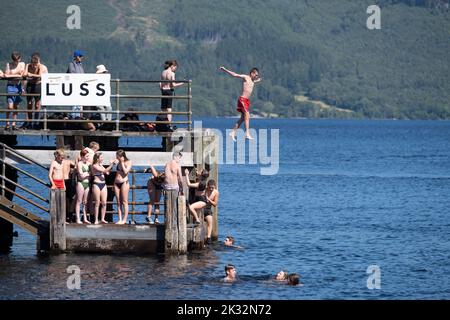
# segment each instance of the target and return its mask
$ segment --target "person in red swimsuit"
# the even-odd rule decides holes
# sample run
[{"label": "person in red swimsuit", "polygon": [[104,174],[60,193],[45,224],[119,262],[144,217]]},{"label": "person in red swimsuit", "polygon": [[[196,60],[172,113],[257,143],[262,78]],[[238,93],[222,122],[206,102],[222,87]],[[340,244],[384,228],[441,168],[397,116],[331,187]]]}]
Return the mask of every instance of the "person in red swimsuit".
[{"label": "person in red swimsuit", "polygon": [[238,100],[237,107],[237,111],[241,113],[241,117],[235,125],[230,135],[235,142],[236,138],[235,139],[237,129],[241,126],[242,123],[245,123],[246,135],[246,139],[253,140],[252,136],[250,135],[249,126],[250,115],[249,111],[250,105],[250,97],[253,91],[255,83],[261,82],[258,69],[256,68],[251,69],[249,74],[238,74],[234,72],[229,70],[222,66],[219,69],[234,77],[242,79],[243,83],[242,93]]},{"label": "person in red swimsuit", "polygon": [[52,161],[49,171],[49,175],[48,176],[51,183],[51,188],[54,189],[65,189],[63,170],[64,151],[63,149],[59,149],[54,152],[55,161]]}]

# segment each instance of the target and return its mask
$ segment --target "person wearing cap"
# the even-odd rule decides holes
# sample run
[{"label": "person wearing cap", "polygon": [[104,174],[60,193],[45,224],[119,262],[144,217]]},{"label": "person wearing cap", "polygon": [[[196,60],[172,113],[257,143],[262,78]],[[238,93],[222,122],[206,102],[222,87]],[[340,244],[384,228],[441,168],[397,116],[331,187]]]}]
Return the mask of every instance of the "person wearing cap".
[{"label": "person wearing cap", "polygon": [[[73,60],[69,65],[67,71],[67,73],[76,73],[81,74],[85,73],[84,70],[82,63],[82,60],[84,56],[83,52],[79,50],[75,50],[73,56]],[[83,106],[73,106],[71,111],[76,111],[71,114],[73,118],[81,117],[81,113],[79,112],[83,110]]]},{"label": "person wearing cap", "polygon": [[76,50],[75,52],[74,50],[73,61],[69,64],[67,73],[85,73],[84,70],[82,63],[82,60],[84,56],[84,54],[82,51],[78,50]]},{"label": "person wearing cap", "polygon": [[[106,121],[111,121],[112,119],[112,113],[104,113],[102,112],[108,111],[108,112],[112,111],[112,107],[110,106],[97,106],[97,110],[100,111],[101,111],[100,116],[101,116],[101,120]],[[105,74],[109,73],[109,72],[106,67],[102,64],[96,67],[96,74]]]}]

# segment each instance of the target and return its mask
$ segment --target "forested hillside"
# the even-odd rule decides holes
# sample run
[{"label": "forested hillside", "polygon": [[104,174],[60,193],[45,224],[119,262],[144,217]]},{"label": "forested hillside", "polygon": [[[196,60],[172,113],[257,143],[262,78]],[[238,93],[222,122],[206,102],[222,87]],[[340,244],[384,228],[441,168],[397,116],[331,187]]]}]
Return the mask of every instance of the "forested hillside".
[{"label": "forested hillside", "polygon": [[[114,78],[131,79],[158,79],[165,59],[176,58],[180,65],[177,75],[178,79],[189,78],[193,80],[194,112],[198,115],[226,116],[235,114],[235,101],[240,89],[240,82],[218,71],[219,66],[224,65],[233,70],[244,73],[257,66],[264,80],[257,87],[252,102],[254,112],[291,117],[355,117],[413,119],[450,119],[450,14],[447,0],[381,0],[377,1],[353,0],[330,1],[326,0],[226,0],[136,0],[122,1],[116,0],[76,1],[81,10],[81,30],[69,30],[65,24],[69,15],[65,10],[74,2],[65,0],[3,2],[1,22],[0,63],[2,70],[12,50],[20,51],[27,61],[33,51],[38,51],[51,72],[65,72],[74,49],[86,51],[85,71],[94,72],[97,64],[105,64]],[[365,26],[369,15],[365,10],[376,1],[381,8],[381,30],[370,30]],[[136,101],[130,101],[137,107],[157,108],[157,104],[149,106]]]}]

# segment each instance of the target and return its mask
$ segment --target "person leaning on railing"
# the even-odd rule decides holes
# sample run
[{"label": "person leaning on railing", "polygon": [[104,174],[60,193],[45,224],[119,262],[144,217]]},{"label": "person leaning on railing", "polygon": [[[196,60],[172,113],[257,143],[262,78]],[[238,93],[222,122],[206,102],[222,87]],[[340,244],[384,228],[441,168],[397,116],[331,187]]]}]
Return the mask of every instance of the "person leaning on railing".
[{"label": "person leaning on railing", "polygon": [[[9,79],[7,85],[7,94],[19,94],[18,96],[7,96],[7,104],[8,109],[13,110],[17,110],[19,105],[22,100],[21,96],[22,92],[22,82],[17,78],[22,78],[23,74],[25,70],[25,63],[21,61],[21,54],[17,52],[12,52],[11,57],[12,61],[6,64],[5,73],[4,71],[3,77]],[[11,127],[9,120],[10,112],[6,112],[6,117],[7,119],[5,129],[16,129],[16,122],[18,113],[15,111],[12,116],[13,123],[12,121]]]},{"label": "person leaning on railing", "polygon": [[[45,65],[41,63],[39,53],[36,52],[32,54],[30,63],[26,65],[25,70],[23,76],[30,79],[27,80],[26,89],[26,94],[38,94],[38,96],[27,96],[27,108],[29,112],[26,113],[26,120],[30,120],[31,122],[25,121],[21,128],[28,129],[32,128],[34,129],[38,129],[41,127],[41,123],[39,122],[40,116],[39,112],[41,108],[41,75],[49,72]],[[34,106],[32,105],[34,100]]]}]

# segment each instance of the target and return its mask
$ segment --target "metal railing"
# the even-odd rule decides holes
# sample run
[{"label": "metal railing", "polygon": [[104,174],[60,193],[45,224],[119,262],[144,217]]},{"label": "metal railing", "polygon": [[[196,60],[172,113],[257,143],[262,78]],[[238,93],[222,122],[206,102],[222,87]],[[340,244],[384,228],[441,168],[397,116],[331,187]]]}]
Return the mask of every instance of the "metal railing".
[{"label": "metal railing", "polygon": [[[2,168],[0,177],[1,181],[1,194],[4,198],[6,193],[8,193],[13,195],[44,212],[48,213],[50,212],[49,205],[50,201],[49,199],[38,194],[29,188],[19,183],[8,178],[7,171],[7,167],[23,174],[39,186],[44,187],[48,194],[48,190],[51,186],[51,185],[32,174],[19,167],[8,162],[7,159],[11,159],[13,158],[18,159],[36,167],[48,171],[48,167],[44,166],[31,158],[10,147],[3,143],[0,143],[1,154],[0,159],[1,168]],[[7,183],[15,187],[14,189],[18,188],[23,191],[25,195],[17,193],[18,192],[7,187],[6,184]],[[45,204],[37,203],[35,199],[37,199]]]},{"label": "metal railing", "polygon": [[[138,206],[143,206],[147,207],[151,201],[137,201],[136,190],[145,190],[147,195],[147,185],[136,185],[136,174],[144,174],[149,173],[144,170],[130,170],[128,174],[131,175],[131,181],[129,176],[128,179],[130,186],[131,197],[131,201],[128,201],[129,209],[129,213],[128,213],[131,217],[131,221],[135,223],[135,215],[146,215],[149,213],[144,210],[137,211],[136,208]],[[165,212],[161,208],[164,207],[164,201],[159,201],[152,204],[160,207],[160,211],[157,216],[164,216]],[[118,201],[106,201],[107,205],[116,205]],[[112,185],[106,185],[107,188],[112,190],[109,192],[114,192],[114,184]],[[106,213],[113,214],[117,214],[117,210],[115,211],[107,210]],[[164,197],[163,191],[161,189],[160,199]],[[130,194],[128,194],[128,199],[130,199]]]},{"label": "metal railing", "polygon": [[[37,162],[31,158],[12,148],[3,143],[0,143],[0,158],[1,172],[0,176],[1,184],[1,194],[4,198],[7,192],[26,202],[36,208],[46,213],[50,212],[49,206],[50,202],[49,198],[41,195],[27,187],[7,177],[7,166],[29,178],[41,188],[44,187],[48,196],[51,185],[25,170],[16,165],[14,165],[7,160],[16,159],[22,161],[35,167],[48,171],[49,168]],[[135,223],[135,215],[147,215],[147,210],[136,211],[138,206],[148,206],[150,201],[137,201],[136,190],[144,190],[147,195],[147,185],[136,185],[136,174],[146,174],[146,170],[131,170],[129,178],[131,196],[131,201],[128,202],[129,206],[129,214]],[[161,210],[164,206],[164,201],[159,201],[152,204],[160,206],[159,216],[164,216],[165,212]],[[10,184],[24,192],[23,195],[5,185]],[[113,192],[114,185],[107,185],[109,192]],[[116,205],[117,201],[107,201],[107,205]],[[33,197],[44,203],[44,205],[36,202]],[[117,211],[106,211],[111,214],[117,214]],[[163,191],[161,191],[161,197],[164,197]],[[68,203],[66,205],[70,206],[72,204]],[[75,197],[72,201],[76,201]],[[127,197],[130,198],[130,193]]]},{"label": "metal railing", "polygon": [[[186,116],[186,120],[178,121],[167,121],[157,120],[147,121],[147,123],[172,125],[177,124],[186,124],[189,131],[192,129],[192,80],[178,80],[175,82],[187,84],[187,95],[172,96],[154,95],[128,94],[120,94],[121,90],[121,84],[130,83],[169,83],[174,81],[136,80],[128,80],[112,79],[110,83],[115,84],[115,94],[111,94],[110,98],[115,100],[115,110],[108,111],[98,110],[85,110],[75,111],[71,109],[57,108],[59,109],[47,109],[47,106],[42,105],[40,110],[27,110],[5,109],[0,109],[0,113],[27,114],[34,113],[39,115],[38,119],[18,119],[16,120],[4,118],[0,118],[0,122],[16,121],[19,122],[32,122],[43,123],[43,130],[48,130],[48,123],[75,123],[82,124],[95,123],[110,124],[114,125],[116,131],[121,131],[121,125],[126,124],[140,124],[146,122],[143,120],[120,120],[121,116],[129,114],[136,115],[173,115]],[[121,99],[148,99],[152,100],[161,99],[186,100],[186,111],[174,111],[170,112],[164,111],[149,111],[121,110]],[[55,113],[80,114],[89,113],[116,115],[116,119],[108,120],[74,119],[48,119],[49,114]],[[0,96],[40,97],[40,94],[16,93],[16,94],[0,92]],[[0,80],[16,80],[25,81],[28,79],[22,78],[0,78]]]}]

